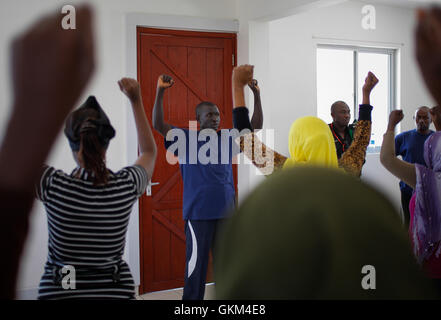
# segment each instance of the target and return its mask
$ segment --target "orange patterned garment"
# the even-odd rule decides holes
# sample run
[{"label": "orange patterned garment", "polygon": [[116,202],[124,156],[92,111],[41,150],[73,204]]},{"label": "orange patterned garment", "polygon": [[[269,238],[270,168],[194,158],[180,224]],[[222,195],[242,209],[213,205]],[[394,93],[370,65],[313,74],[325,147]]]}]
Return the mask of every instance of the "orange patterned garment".
[{"label": "orange patterned garment", "polygon": [[[282,169],[287,157],[268,147],[252,132],[241,137],[240,138],[240,149],[264,175],[269,175],[278,170]],[[357,123],[354,135],[354,139],[349,149],[343,153],[342,157],[338,160],[339,166],[352,175],[360,177],[371,135],[371,121],[367,120],[359,120]]]}]

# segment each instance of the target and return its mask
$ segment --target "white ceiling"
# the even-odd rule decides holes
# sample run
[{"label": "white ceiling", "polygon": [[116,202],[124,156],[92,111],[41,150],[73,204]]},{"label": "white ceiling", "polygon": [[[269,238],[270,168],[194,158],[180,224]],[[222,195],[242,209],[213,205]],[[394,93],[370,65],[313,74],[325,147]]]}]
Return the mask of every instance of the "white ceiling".
[{"label": "white ceiling", "polygon": [[381,4],[394,6],[410,8],[415,8],[432,4],[436,4],[441,5],[441,0],[363,0],[363,2],[374,4],[376,3]]}]

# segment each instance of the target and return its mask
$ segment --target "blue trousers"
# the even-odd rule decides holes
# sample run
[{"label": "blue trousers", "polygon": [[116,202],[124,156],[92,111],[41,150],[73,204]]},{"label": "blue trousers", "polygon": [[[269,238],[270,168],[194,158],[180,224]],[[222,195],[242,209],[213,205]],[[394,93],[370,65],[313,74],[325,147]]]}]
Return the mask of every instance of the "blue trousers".
[{"label": "blue trousers", "polygon": [[186,245],[186,255],[185,282],[182,300],[203,300],[205,291],[205,287],[210,249],[214,260],[216,255],[213,251],[215,244],[215,240],[223,220],[222,218],[217,220],[186,220],[185,223]]}]

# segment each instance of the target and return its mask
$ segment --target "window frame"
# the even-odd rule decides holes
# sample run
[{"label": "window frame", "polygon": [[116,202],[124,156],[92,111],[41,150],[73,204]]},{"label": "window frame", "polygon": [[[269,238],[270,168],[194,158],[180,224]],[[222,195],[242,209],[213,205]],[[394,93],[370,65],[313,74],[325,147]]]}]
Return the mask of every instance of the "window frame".
[{"label": "window frame", "polygon": [[[354,117],[358,115],[359,107],[358,100],[359,102],[358,87],[359,86],[358,79],[358,57],[359,53],[376,53],[388,55],[388,66],[389,80],[388,85],[389,99],[387,109],[388,107],[388,114],[395,109],[397,101],[397,59],[398,49],[375,47],[367,47],[352,45],[328,44],[317,44],[316,49],[326,49],[342,50],[353,51],[354,58],[353,59],[354,66],[353,67],[354,76],[353,99],[353,110]],[[368,153],[378,153],[374,148],[368,147]]]}]

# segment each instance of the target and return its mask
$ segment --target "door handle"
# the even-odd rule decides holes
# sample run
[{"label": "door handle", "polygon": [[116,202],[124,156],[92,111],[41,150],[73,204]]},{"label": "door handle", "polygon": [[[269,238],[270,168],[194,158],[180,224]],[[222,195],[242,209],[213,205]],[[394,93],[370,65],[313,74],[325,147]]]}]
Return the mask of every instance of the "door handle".
[{"label": "door handle", "polygon": [[152,195],[152,191],[151,186],[155,185],[159,185],[161,183],[157,182],[151,182],[150,180],[148,186],[147,184],[146,192],[146,196],[150,196]]}]

